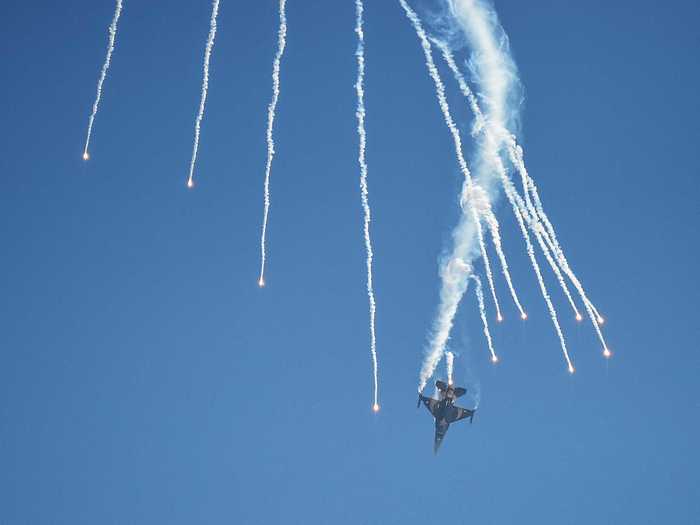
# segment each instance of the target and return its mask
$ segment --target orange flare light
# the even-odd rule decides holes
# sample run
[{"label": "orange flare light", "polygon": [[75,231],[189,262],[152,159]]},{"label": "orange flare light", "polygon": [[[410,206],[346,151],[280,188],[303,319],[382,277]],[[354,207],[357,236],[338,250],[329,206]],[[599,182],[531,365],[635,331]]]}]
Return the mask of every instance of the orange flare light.
[{"label": "orange flare light", "polygon": [[375,403],[372,407],[373,412],[378,413],[380,409],[380,408],[379,404]]},{"label": "orange flare light", "polygon": [[568,371],[570,374],[574,374],[575,370],[573,366],[569,364]]},{"label": "orange flare light", "polygon": [[498,363],[499,359],[496,355],[493,355],[491,359],[492,363]]},{"label": "orange flare light", "polygon": [[263,278],[260,278],[258,282],[258,286],[261,288],[265,286],[265,282]]},{"label": "orange flare light", "polygon": [[528,317],[527,313],[523,312],[521,315],[521,319],[523,320],[527,320]]},{"label": "orange flare light", "polygon": [[582,321],[582,315],[579,313],[576,314],[576,319],[578,322]]},{"label": "orange flare light", "polygon": [[503,321],[503,317],[500,315],[498,315],[497,320],[498,322],[502,322]]},{"label": "orange flare light", "polygon": [[194,183],[192,179],[188,179],[187,184],[187,188],[192,189],[194,187]]},{"label": "orange flare light", "polygon": [[604,324],[605,320],[603,317],[599,316],[597,319],[598,324],[600,325]]},{"label": "orange flare light", "polygon": [[82,156],[82,159],[85,161],[89,160],[90,157],[88,152],[86,151],[85,151]]},{"label": "orange flare light", "polygon": [[607,348],[605,348],[603,352],[603,356],[606,358],[610,358],[612,354],[610,350]]}]

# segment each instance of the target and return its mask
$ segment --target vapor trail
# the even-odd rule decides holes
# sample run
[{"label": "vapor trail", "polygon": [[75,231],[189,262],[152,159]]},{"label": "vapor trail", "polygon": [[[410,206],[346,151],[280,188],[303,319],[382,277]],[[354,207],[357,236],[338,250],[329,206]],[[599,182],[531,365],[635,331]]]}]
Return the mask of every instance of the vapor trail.
[{"label": "vapor trail", "polygon": [[454,354],[448,350],[445,354],[446,360],[447,374],[448,380],[448,384],[451,385],[453,384],[453,376],[454,358]]},{"label": "vapor trail", "polygon": [[494,364],[498,362],[498,358],[495,352],[486,314],[485,309],[484,299],[481,281],[479,277],[473,274],[469,277],[474,280],[476,285],[475,288],[475,293],[477,300],[484,333],[491,356],[491,360]]},{"label": "vapor trail", "polygon": [[219,0],[213,0],[211,17],[210,22],[210,29],[205,49],[203,68],[203,78],[199,108],[195,122],[195,131],[193,149],[187,184],[188,188],[192,188],[194,184],[193,179],[194,171],[199,144],[201,127],[201,122],[203,118],[208,90],[209,76],[209,69],[210,59],[215,39],[217,28],[217,19],[219,8]]},{"label": "vapor trail", "polygon": [[117,0],[113,18],[108,30],[109,34],[108,45],[105,61],[104,61],[98,81],[96,95],[89,121],[83,156],[83,160],[89,160],[89,147],[94,121],[99,105],[101,98],[103,85],[109,68],[111,63],[111,57],[114,50],[117,31],[117,25],[122,9],[122,0]]},{"label": "vapor trail", "polygon": [[277,105],[280,92],[280,64],[286,45],[287,22],[286,19],[286,0],[280,0],[279,9],[278,48],[273,63],[273,69],[272,76],[273,82],[272,89],[273,93],[271,102],[268,106],[268,113],[266,137],[267,139],[267,159],[264,183],[264,209],[263,222],[261,236],[261,263],[260,274],[258,283],[261,288],[265,285],[264,274],[266,259],[266,234],[270,204],[270,199],[269,186],[272,163],[275,151],[275,146],[273,136],[273,129]]},{"label": "vapor trail", "polygon": [[451,115],[445,94],[445,88],[433,59],[430,42],[419,18],[405,0],[399,0],[406,15],[412,24],[421,43],[429,73],[435,85],[437,99],[445,121],[452,136],[459,166],[464,178],[461,201],[464,213],[454,233],[454,244],[451,256],[441,269],[442,283],[440,305],[434,328],[434,333],[421,368],[418,391],[422,392],[443,354],[458,306],[467,286],[466,281],[468,273],[463,275],[446,275],[458,262],[471,268],[469,263],[465,263],[464,257],[472,258],[471,250],[474,237],[477,238],[488,276],[490,268],[483,240],[483,234],[479,218],[475,209],[470,207],[471,214],[466,212],[464,205],[468,200],[472,185],[472,178],[462,151],[462,144],[458,129]]},{"label": "vapor trail", "polygon": [[379,408],[378,397],[378,362],[376,348],[375,321],[376,305],[373,287],[373,276],[372,269],[373,253],[370,233],[371,211],[369,203],[367,182],[368,168],[366,160],[366,141],[364,91],[365,61],[364,48],[363,15],[364,6],[362,0],[356,0],[356,25],[355,30],[358,40],[356,53],[357,65],[357,78],[355,86],[357,97],[357,130],[359,138],[359,150],[358,159],[360,170],[361,201],[364,214],[363,230],[366,253],[367,278],[366,285],[369,303],[370,331],[370,347],[373,369],[374,393],[373,408],[376,412]]}]

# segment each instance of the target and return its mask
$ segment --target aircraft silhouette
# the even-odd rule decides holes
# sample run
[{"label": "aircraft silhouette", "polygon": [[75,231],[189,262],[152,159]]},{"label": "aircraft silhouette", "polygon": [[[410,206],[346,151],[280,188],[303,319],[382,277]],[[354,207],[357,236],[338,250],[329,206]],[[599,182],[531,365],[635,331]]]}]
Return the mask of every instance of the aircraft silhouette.
[{"label": "aircraft silhouette", "polygon": [[422,402],[435,418],[435,429],[434,452],[436,454],[448,429],[450,424],[465,418],[469,417],[471,423],[476,410],[471,410],[460,407],[454,405],[455,400],[466,393],[466,389],[459,387],[454,388],[452,384],[447,384],[442,381],[438,380],[436,385],[440,393],[440,399],[437,400],[423,395],[419,393],[418,404],[418,408]]}]

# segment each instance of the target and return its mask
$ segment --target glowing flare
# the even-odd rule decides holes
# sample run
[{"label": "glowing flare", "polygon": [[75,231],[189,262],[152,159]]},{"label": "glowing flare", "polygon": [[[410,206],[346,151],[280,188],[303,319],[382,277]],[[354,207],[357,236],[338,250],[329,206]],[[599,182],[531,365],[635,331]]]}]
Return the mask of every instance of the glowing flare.
[{"label": "glowing flare", "polygon": [[498,315],[497,317],[497,321],[500,322],[504,321],[503,320],[503,319],[502,315]]},{"label": "glowing flare", "polygon": [[522,315],[521,313],[521,319],[523,320],[527,320],[528,318],[528,317],[527,313],[523,313]]},{"label": "glowing flare", "polygon": [[378,403],[374,403],[372,407],[373,412],[378,413],[380,409],[380,407]]},{"label": "glowing flare", "polygon": [[600,325],[604,324],[605,320],[602,316],[599,316],[597,319],[598,324]]},{"label": "glowing flare", "polygon": [[100,75],[97,86],[96,96],[89,120],[87,134],[84,148],[83,159],[88,161],[89,157],[88,151],[94,122],[99,106],[102,94],[103,85],[106,78],[107,72],[110,66],[112,54],[114,50],[116,38],[118,21],[120,17],[122,9],[122,0],[116,0],[116,6],[113,18],[108,30],[109,35],[108,40],[108,46],[105,60],[101,69]]},{"label": "glowing flare", "polygon": [[573,366],[574,365],[569,364],[568,371],[570,374],[574,374],[575,370]]},{"label": "glowing flare", "polygon": [[187,184],[187,188],[192,189],[194,187],[194,183],[192,179],[188,179]]},{"label": "glowing flare", "polygon": [[499,362],[499,360],[498,356],[494,355],[493,355],[491,359],[492,363],[494,363],[494,364]]},{"label": "glowing flare", "polygon": [[610,350],[607,348],[605,348],[603,352],[603,356],[606,358],[610,358],[612,354]]},{"label": "glowing flare", "polygon": [[577,313],[576,318],[577,321],[579,322],[583,321],[581,320],[583,319],[581,314],[579,313]]},{"label": "glowing flare", "polygon": [[263,278],[260,278],[258,282],[258,286],[261,288],[265,286],[265,282]]}]

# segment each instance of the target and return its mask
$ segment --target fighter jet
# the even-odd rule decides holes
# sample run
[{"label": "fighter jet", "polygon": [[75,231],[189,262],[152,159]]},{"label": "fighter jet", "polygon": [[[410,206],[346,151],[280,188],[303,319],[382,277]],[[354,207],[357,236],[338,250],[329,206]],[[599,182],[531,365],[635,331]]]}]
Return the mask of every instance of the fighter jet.
[{"label": "fighter jet", "polygon": [[418,402],[417,406],[420,407],[421,401],[435,418],[435,429],[434,452],[436,454],[448,429],[450,424],[465,418],[469,417],[472,423],[475,411],[459,407],[454,405],[455,400],[466,393],[466,389],[459,387],[454,387],[438,380],[436,385],[440,393],[440,399],[438,400],[419,394]]}]

